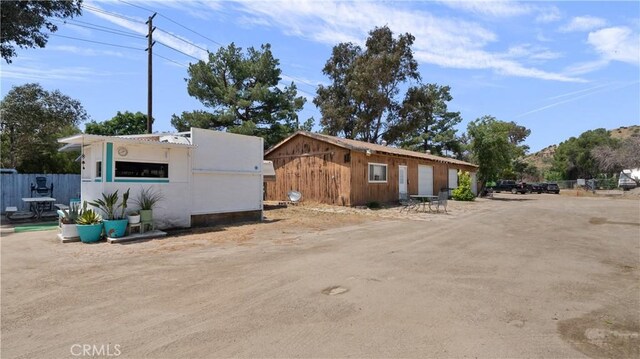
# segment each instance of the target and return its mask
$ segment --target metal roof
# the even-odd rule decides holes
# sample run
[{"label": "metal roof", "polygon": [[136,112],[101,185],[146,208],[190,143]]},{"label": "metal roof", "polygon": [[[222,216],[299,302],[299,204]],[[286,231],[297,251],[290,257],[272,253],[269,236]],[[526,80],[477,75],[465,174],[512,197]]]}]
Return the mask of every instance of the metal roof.
[{"label": "metal roof", "polygon": [[264,155],[267,155],[294,137],[300,135],[309,137],[317,140],[326,142],[344,148],[360,152],[380,153],[411,157],[424,159],[436,162],[456,164],[465,166],[478,167],[478,165],[456,159],[418,152],[403,149],[399,148],[360,141],[321,134],[304,131],[298,131],[266,151]]},{"label": "metal roof", "polygon": [[[158,140],[161,135],[138,137],[133,137],[129,136],[125,137],[115,136],[109,136],[86,134],[79,134],[64,138],[58,139],[59,144],[60,143],[70,144],[78,146],[89,145],[94,143],[111,141],[112,142],[148,145],[153,145],[165,148],[169,147],[169,148],[173,147],[186,148],[197,147],[193,145],[164,142]],[[63,146],[61,149],[69,150],[76,146]]]}]

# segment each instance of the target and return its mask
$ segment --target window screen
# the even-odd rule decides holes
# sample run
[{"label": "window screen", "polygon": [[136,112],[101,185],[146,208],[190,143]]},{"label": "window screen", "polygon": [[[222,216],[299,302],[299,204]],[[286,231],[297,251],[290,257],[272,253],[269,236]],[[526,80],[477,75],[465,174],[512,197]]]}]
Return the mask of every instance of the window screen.
[{"label": "window screen", "polygon": [[168,164],[164,163],[152,163],[136,162],[116,161],[115,170],[115,176],[118,177],[152,178],[168,178]]}]

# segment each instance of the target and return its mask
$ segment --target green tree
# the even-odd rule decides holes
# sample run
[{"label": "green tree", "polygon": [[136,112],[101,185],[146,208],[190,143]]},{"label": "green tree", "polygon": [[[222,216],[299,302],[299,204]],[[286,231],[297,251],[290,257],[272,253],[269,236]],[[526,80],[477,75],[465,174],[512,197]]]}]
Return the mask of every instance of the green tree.
[{"label": "green tree", "polygon": [[391,142],[397,142],[402,147],[410,150],[423,152],[430,151],[435,154],[441,155],[446,151],[452,151],[458,156],[463,150],[454,126],[460,123],[462,119],[459,112],[449,112],[447,103],[452,100],[449,86],[440,86],[436,84],[426,84],[409,88],[401,107],[397,123],[391,125],[386,137]]},{"label": "green tree", "polygon": [[122,112],[118,111],[116,115],[111,120],[107,120],[103,122],[90,121],[85,126],[85,133],[90,134],[110,136],[141,134],[146,133],[147,123],[147,115],[140,112],[133,113],[128,111]]},{"label": "green tree", "polygon": [[413,57],[412,45],[415,38],[410,34],[402,34],[395,39],[391,30],[386,26],[371,30],[364,49],[351,43],[342,43],[335,46],[330,59],[326,62],[323,72],[333,82],[327,86],[319,85],[314,102],[322,114],[321,125],[325,133],[375,143],[382,139],[392,142],[396,138],[387,138],[387,131],[392,124],[399,126],[399,111],[401,107],[399,95],[401,86],[410,80],[419,80],[420,76],[417,70],[417,63]]},{"label": "green tree", "polygon": [[459,183],[458,187],[452,190],[452,199],[459,201],[474,201],[476,196],[473,193],[471,189],[471,176],[468,172],[464,171],[460,171],[458,175],[459,179]]},{"label": "green tree", "polygon": [[497,120],[491,116],[484,116],[468,124],[468,135],[470,139],[470,148],[472,157],[479,166],[478,175],[479,179],[483,185],[487,182],[497,180],[499,176],[506,172],[513,171],[513,162],[523,156],[527,149],[527,147],[521,144],[526,138],[531,131],[513,122],[505,122]]},{"label": "green tree", "polygon": [[0,8],[1,19],[0,24],[1,39],[0,50],[1,56],[8,63],[12,63],[11,58],[17,56],[17,54],[14,46],[25,48],[45,47],[48,40],[48,34],[42,31],[43,27],[51,33],[57,31],[57,26],[51,22],[51,18],[71,18],[82,14],[81,8],[82,0],[69,0],[47,1],[38,0],[30,1],[22,0],[24,1],[2,1]]},{"label": "green tree", "polygon": [[185,111],[179,116],[173,113],[171,120],[171,124],[178,132],[188,131],[192,127],[225,131],[225,127],[216,122],[216,116],[209,112],[200,110],[189,112]]},{"label": "green tree", "polygon": [[249,48],[246,53],[232,43],[228,47],[219,49],[216,53],[210,53],[208,62],[200,61],[189,66],[188,93],[199,100],[207,107],[213,109],[210,117],[195,113],[188,116],[175,117],[171,120],[183,128],[193,126],[190,120],[196,119],[204,124],[208,124],[207,128],[265,137],[265,146],[273,145],[298,128],[298,111],[302,109],[306,98],[297,95],[295,83],[280,88],[281,73],[278,60],[274,58],[269,44],[262,45],[261,49]]},{"label": "green tree", "polygon": [[38,84],[33,83],[14,87],[10,90],[0,103],[1,118],[0,123],[0,130],[2,138],[2,167],[15,168],[20,172],[33,173],[64,173],[78,167],[72,163],[72,155],[57,153],[59,146],[56,139],[80,132],[77,126],[89,117],[80,102],[69,97],[56,90],[51,92],[45,90]]},{"label": "green tree", "polygon": [[[625,169],[640,168],[640,136],[632,136],[616,143],[612,143],[604,145],[597,146],[591,150],[591,155],[595,160],[601,172],[609,174],[616,174]],[[640,181],[636,180],[639,186],[640,185]]]},{"label": "green tree", "polygon": [[590,130],[583,133],[578,137],[572,137],[565,141],[559,144],[554,154],[553,164],[551,170],[560,173],[563,179],[594,178],[600,173],[607,171],[600,167],[598,163],[592,154],[592,150],[599,146],[617,146],[618,141],[610,136],[610,132],[603,128],[594,130]]}]

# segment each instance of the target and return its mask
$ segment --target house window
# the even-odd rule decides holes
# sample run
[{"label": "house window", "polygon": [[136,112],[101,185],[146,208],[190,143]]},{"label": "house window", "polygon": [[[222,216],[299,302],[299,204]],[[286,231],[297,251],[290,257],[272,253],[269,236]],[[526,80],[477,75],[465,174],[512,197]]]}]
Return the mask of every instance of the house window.
[{"label": "house window", "polygon": [[387,183],[387,165],[383,164],[369,163],[369,183]]},{"label": "house window", "polygon": [[102,163],[101,161],[97,161],[96,164],[96,178],[101,178],[102,176]]},{"label": "house window", "polygon": [[150,163],[138,162],[116,161],[115,166],[115,176],[118,177],[150,178],[168,178],[168,163]]}]

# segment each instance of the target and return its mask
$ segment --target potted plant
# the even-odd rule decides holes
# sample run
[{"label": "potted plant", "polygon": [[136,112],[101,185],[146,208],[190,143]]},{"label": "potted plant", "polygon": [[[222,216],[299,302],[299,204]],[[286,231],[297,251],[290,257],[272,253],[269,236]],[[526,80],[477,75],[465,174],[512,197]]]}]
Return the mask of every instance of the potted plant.
[{"label": "potted plant", "polygon": [[78,202],[71,202],[69,209],[62,210],[61,227],[61,236],[64,238],[74,238],[78,237],[77,225],[76,222],[81,213],[80,206]]},{"label": "potted plant", "polygon": [[87,243],[95,242],[99,240],[101,236],[103,228],[102,217],[97,213],[91,209],[86,209],[86,202],[85,202],[77,220],[76,221],[78,234],[82,242]]},{"label": "potted plant", "polygon": [[[129,196],[129,189],[123,193],[122,202],[118,204],[119,200],[118,190],[110,194],[103,193],[101,198],[89,203],[91,205],[100,209],[105,214],[104,224],[106,235],[113,238],[121,237],[125,234],[128,222],[128,220],[125,216],[125,212],[127,207],[127,203]],[[121,209],[120,213],[117,212]]]},{"label": "potted plant", "polygon": [[140,212],[138,211],[133,211],[129,213],[127,217],[128,219],[129,224],[136,224],[140,222]]},{"label": "potted plant", "polygon": [[152,210],[163,198],[162,194],[156,191],[151,188],[143,188],[139,193],[137,197],[134,201],[139,206],[140,218],[142,222],[152,222],[153,218]]}]

